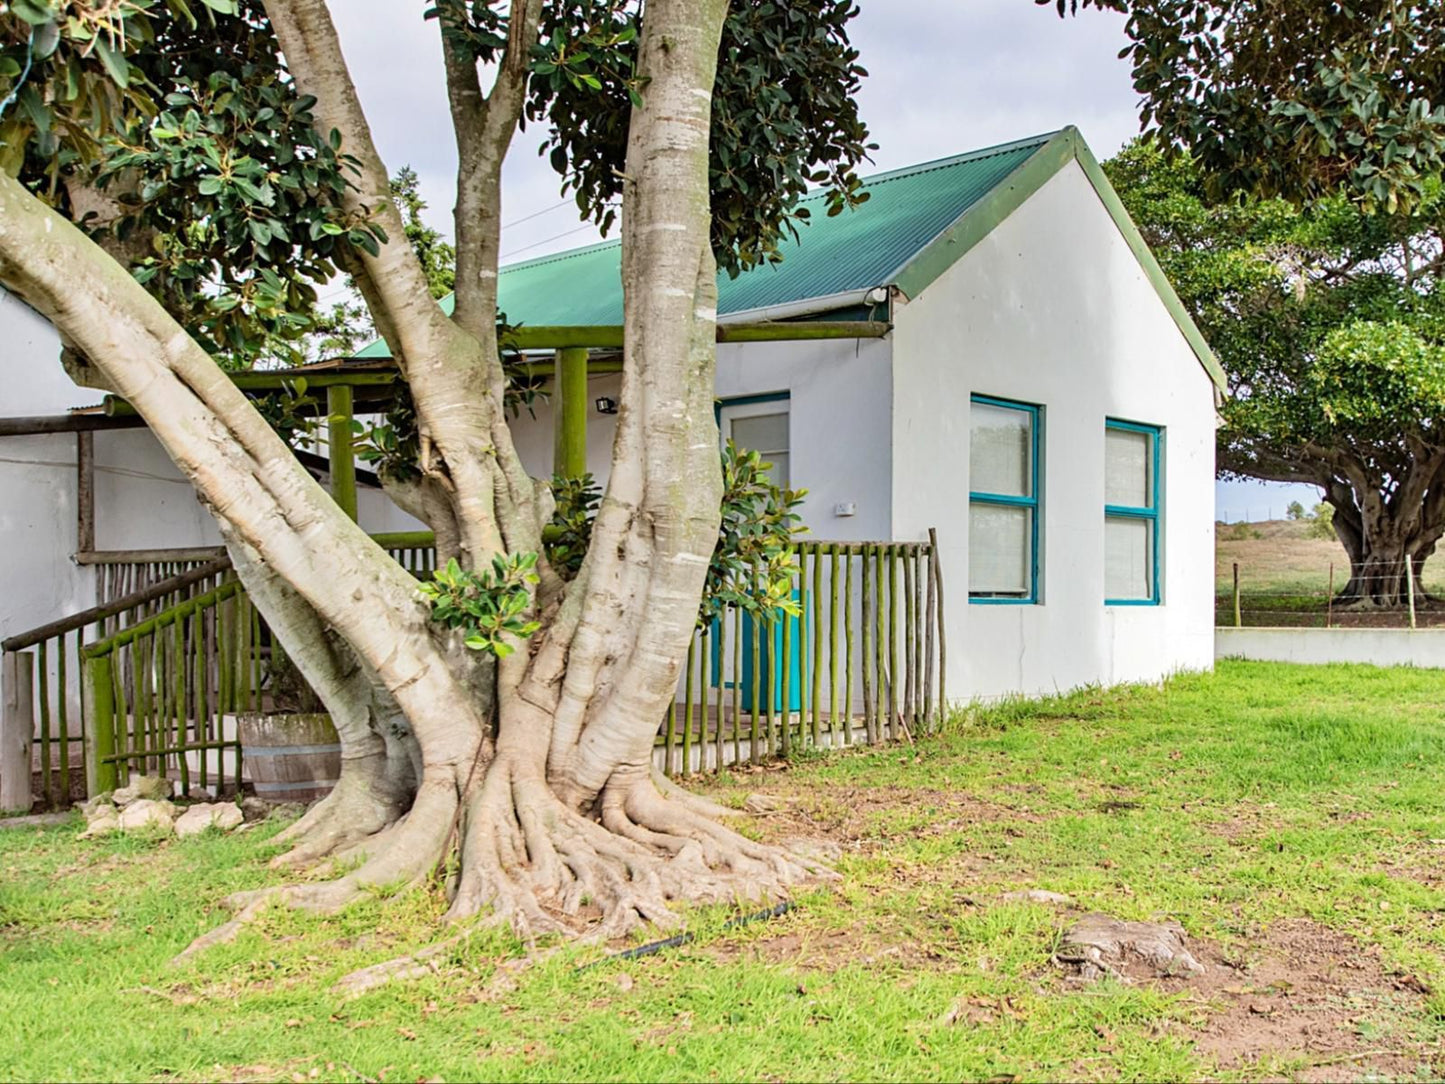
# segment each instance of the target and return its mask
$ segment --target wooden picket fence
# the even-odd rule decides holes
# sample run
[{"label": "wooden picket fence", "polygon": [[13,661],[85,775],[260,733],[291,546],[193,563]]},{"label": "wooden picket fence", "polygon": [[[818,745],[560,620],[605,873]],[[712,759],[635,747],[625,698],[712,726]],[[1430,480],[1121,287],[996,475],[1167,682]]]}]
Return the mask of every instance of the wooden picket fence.
[{"label": "wooden picket fence", "polygon": [[944,714],[946,647],[942,621],[943,589],[934,536],[927,542],[864,542],[799,541],[794,545],[793,598],[799,613],[766,619],[732,606],[702,625],[690,646],[679,691],[656,740],[655,763],[666,775],[685,774],[812,749],[909,739],[937,728]]},{"label": "wooden picket fence", "polygon": [[[131,770],[170,774],[187,794],[195,783],[217,794],[240,784],[242,751],[234,716],[266,708],[271,662],[279,648],[222,554],[172,552],[114,556],[97,571],[101,605],[7,640],[2,645],[9,728],[33,732],[41,794],[54,806],[125,783]],[[793,550],[794,613],[769,620],[730,606],[700,628],[689,649],[675,702],[660,722],[654,761],[668,775],[708,770],[813,749],[911,739],[938,726],[944,706],[943,587],[934,540],[862,543],[798,541]],[[421,578],[436,567],[431,536],[417,532],[377,537],[399,563]]]}]

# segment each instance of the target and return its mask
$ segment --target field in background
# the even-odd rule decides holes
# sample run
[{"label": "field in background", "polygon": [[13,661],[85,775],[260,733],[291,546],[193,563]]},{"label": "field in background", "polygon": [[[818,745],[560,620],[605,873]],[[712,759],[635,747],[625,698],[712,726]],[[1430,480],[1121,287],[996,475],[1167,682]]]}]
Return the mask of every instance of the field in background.
[{"label": "field in background", "polygon": [[[1311,537],[1311,522],[1289,520],[1216,525],[1216,624],[1233,625],[1233,565],[1239,564],[1243,624],[1247,626],[1324,626],[1326,618],[1331,566],[1333,562],[1335,591],[1341,590],[1348,578],[1349,564],[1344,549],[1336,539]],[[1329,615],[1333,624],[1344,626],[1398,626],[1409,622],[1405,614],[1336,613]],[[1438,555],[1426,563],[1424,578],[1426,589],[1437,597],[1445,598],[1445,556]],[[1416,620],[1419,625],[1445,625],[1445,613],[1426,612],[1423,604]]]},{"label": "field in background", "polygon": [[[745,833],[829,853],[842,881],[802,893],[792,914],[739,928],[724,927],[732,907],[692,912],[685,920],[696,941],[639,960],[604,959],[604,948],[570,948],[519,972],[504,968],[524,951],[510,936],[483,932],[439,959],[436,973],[349,1000],[333,988],[340,975],[426,944],[446,903],[436,891],[367,900],[329,918],[272,910],[236,941],[175,967],[170,957],[223,917],[214,904],[227,892],[274,882],[270,824],[237,836],[79,841],[79,827],[0,831],[0,1078],[259,1081],[858,1079],[899,1080],[1425,1080],[1445,1076],[1445,765],[1438,673],[1225,662],[1215,674],[1181,676],[1160,687],[1094,691],[959,715],[943,737],[726,774],[694,785],[725,804],[769,810],[740,822]],[[1062,929],[1090,909],[1129,919],[1178,919],[1209,971],[1203,978],[1083,984],[1051,960]],[[1032,887],[1070,895],[1076,903],[1064,909],[1008,896]]]}]

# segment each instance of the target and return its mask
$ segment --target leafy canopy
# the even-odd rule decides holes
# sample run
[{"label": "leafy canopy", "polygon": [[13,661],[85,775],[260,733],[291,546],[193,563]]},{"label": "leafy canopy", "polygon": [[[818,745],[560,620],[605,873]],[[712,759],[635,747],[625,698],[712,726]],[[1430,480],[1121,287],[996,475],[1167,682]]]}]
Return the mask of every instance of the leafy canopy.
[{"label": "leafy canopy", "polygon": [[1168,157],[1153,145],[1138,140],[1105,166],[1111,180],[1229,375],[1231,395],[1222,408],[1226,424],[1220,434],[1220,467],[1234,474],[1312,480],[1330,456],[1353,456],[1385,480],[1402,478],[1414,456],[1411,441],[1445,447],[1445,293],[1439,282],[1445,263],[1445,196],[1439,183],[1430,183],[1410,215],[1372,216],[1340,196],[1299,208],[1280,199],[1212,200],[1202,167],[1187,157]]},{"label": "leafy canopy", "polygon": [[1342,191],[1370,210],[1406,211],[1428,196],[1430,183],[1445,162],[1445,7],[1438,0],[1034,0],[1055,7],[1060,15],[1088,7],[1126,13],[1128,42],[1120,55],[1131,59],[1134,87],[1142,97],[1142,121],[1147,134],[1193,153],[1204,171],[1210,195],[1247,192],[1304,202]]},{"label": "leafy canopy", "polygon": [[[98,191],[109,205],[87,223],[222,364],[243,368],[259,359],[292,363],[307,360],[308,334],[343,349],[354,341],[355,305],[318,312],[317,288],[346,268],[353,249],[373,249],[387,238],[366,216],[347,218],[337,208],[354,163],[334,138],[314,131],[311,100],[296,93],[259,0],[14,0],[0,10],[0,164],[75,219],[86,217]],[[714,246],[720,265],[732,272],[779,259],[779,246],[808,215],[797,200],[813,184],[829,186],[831,214],[867,199],[855,170],[872,146],[855,104],[863,69],[847,35],[854,0],[735,0],[727,22],[713,106],[711,190]],[[558,0],[545,4],[541,39],[532,54],[524,122],[546,130],[542,146],[583,214],[609,228],[618,210],[630,107],[646,90],[634,74],[641,0]],[[437,0],[424,13],[439,20],[449,46],[485,65],[497,59],[506,40],[509,4],[486,0]],[[435,294],[451,268],[443,239],[421,222],[414,181],[402,176],[395,194]]]},{"label": "leafy canopy", "polygon": [[86,228],[133,272],[206,349],[230,367],[245,367],[268,352],[285,362],[301,361],[298,342],[313,327],[318,285],[331,280],[352,246],[374,250],[386,237],[373,223],[343,215],[338,206],[351,163],[335,140],[315,131],[311,99],[298,94],[278,59],[280,51],[258,0],[166,0],[27,0],[0,16],[0,91],[11,104],[0,119],[2,166]]}]

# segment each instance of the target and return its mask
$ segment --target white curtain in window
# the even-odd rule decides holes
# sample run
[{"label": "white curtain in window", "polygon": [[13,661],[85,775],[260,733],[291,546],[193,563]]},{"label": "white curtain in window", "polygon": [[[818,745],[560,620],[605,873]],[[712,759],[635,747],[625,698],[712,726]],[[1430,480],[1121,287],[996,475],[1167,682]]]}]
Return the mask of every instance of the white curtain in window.
[{"label": "white curtain in window", "polygon": [[1005,408],[976,402],[971,405],[970,457],[970,490],[974,492],[1013,496],[1032,497],[1032,415],[1027,411]]},{"label": "white curtain in window", "polygon": [[970,507],[969,548],[969,592],[982,595],[1028,596],[1030,588],[1032,509],[974,502]]},{"label": "white curtain in window", "polygon": [[787,411],[743,417],[734,417],[731,422],[731,438],[738,447],[759,452],[764,461],[771,464],[770,474],[774,484],[784,488],[789,487],[790,469],[789,416]]},{"label": "white curtain in window", "polygon": [[1124,507],[1147,508],[1152,506],[1151,450],[1152,436],[1147,433],[1108,427],[1106,431],[1105,504]]},{"label": "white curtain in window", "polygon": [[1112,600],[1149,600],[1151,596],[1154,524],[1150,520],[1110,516],[1105,521],[1105,598]]}]

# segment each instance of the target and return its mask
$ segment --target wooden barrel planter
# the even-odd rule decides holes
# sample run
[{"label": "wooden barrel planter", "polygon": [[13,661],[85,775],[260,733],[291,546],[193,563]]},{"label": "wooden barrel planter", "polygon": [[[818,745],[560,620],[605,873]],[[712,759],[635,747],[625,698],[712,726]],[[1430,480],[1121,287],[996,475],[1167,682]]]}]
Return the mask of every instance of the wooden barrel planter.
[{"label": "wooden barrel planter", "polygon": [[237,721],[244,762],[257,797],[270,802],[310,802],[327,794],[339,779],[341,764],[341,747],[338,734],[328,714],[240,714]]}]

